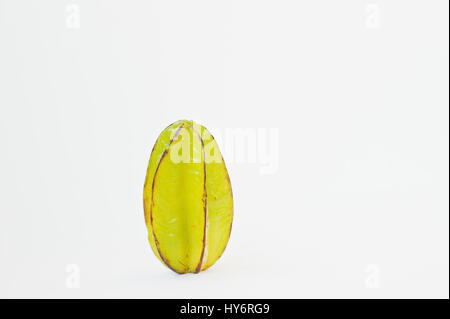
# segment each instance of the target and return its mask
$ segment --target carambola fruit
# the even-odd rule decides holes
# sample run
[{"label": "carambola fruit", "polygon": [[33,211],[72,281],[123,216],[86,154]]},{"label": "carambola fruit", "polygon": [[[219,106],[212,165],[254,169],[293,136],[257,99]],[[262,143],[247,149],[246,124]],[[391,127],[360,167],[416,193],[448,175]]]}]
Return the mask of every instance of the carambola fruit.
[{"label": "carambola fruit", "polygon": [[192,121],[182,120],[170,125],[160,134],[152,150],[146,176],[144,188],[144,211],[149,240],[152,250],[161,262],[177,273],[197,273],[210,267],[216,262],[223,252],[229,239],[233,215],[233,202],[232,191],[229,176],[222,156],[215,140],[206,128]]}]

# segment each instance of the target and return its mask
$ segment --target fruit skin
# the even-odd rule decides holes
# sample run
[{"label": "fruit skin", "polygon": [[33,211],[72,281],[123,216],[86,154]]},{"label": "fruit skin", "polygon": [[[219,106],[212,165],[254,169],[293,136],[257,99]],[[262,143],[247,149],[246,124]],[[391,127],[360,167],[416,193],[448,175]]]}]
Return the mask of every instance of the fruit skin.
[{"label": "fruit skin", "polygon": [[162,263],[177,273],[197,273],[208,268],[214,264],[224,251],[230,235],[233,216],[233,200],[230,179],[222,156],[215,140],[205,127],[191,121],[182,120],[169,125],[159,136],[153,148],[150,158],[144,188],[144,212],[150,245],[155,254]]}]

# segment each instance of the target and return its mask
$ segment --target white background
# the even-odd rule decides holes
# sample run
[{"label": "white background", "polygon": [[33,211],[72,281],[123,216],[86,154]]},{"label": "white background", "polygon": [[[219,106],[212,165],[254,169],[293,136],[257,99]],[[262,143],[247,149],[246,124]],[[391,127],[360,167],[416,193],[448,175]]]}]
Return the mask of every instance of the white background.
[{"label": "white background", "polygon": [[[218,0],[184,1],[0,0],[0,297],[135,297],[142,298],[202,297],[272,297],[276,298],[351,297],[449,297],[449,215],[448,0],[398,1],[304,1]],[[235,198],[235,217],[230,242],[222,258],[209,270],[197,275],[176,275],[162,265],[149,248],[142,207],[142,191],[149,155],[159,132],[169,124],[183,118],[196,120],[209,128],[277,128],[279,132],[279,170],[273,175],[260,175],[260,163],[228,163]],[[79,9],[79,26],[72,15]],[[74,276],[79,278],[79,289],[73,283]]]}]

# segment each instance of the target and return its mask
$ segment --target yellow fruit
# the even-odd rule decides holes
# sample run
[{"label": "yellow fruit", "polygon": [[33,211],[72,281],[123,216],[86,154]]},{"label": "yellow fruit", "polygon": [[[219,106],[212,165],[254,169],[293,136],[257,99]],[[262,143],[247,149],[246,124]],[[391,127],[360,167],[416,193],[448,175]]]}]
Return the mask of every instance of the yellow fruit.
[{"label": "yellow fruit", "polygon": [[144,211],[149,241],[152,249],[161,262],[177,273],[197,273],[212,266],[222,254],[227,244],[230,234],[233,215],[233,201],[230,181],[226,167],[216,141],[205,127],[191,121],[181,120],[170,125],[159,136],[153,148],[148,166],[144,189]]}]

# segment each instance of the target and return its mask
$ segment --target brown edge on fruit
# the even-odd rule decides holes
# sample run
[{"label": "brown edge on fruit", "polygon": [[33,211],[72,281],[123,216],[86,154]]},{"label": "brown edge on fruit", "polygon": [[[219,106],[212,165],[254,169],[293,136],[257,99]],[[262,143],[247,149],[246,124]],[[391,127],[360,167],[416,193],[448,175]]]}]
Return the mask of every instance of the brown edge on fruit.
[{"label": "brown edge on fruit", "polygon": [[202,148],[203,161],[204,177],[203,203],[204,213],[204,224],[203,235],[202,250],[199,262],[195,270],[195,273],[199,273],[203,264],[203,260],[205,252],[206,241],[207,233],[206,234],[207,226],[207,198],[206,177],[206,164],[205,149],[203,140],[201,136],[201,131],[200,133],[196,131],[195,130],[193,124],[192,127],[193,131],[195,131],[199,138],[201,142]]},{"label": "brown edge on fruit", "polygon": [[[145,190],[147,186],[148,178],[147,174],[144,183],[144,199],[143,203],[144,207],[144,218],[146,226],[148,226],[149,218],[148,216],[147,218],[146,205],[145,194]],[[157,141],[158,143],[159,138],[158,138],[153,147],[150,156],[150,161],[152,157],[156,147]],[[148,172],[147,173],[148,175]]]},{"label": "brown edge on fruit", "polygon": [[150,209],[150,223],[154,240],[155,240],[155,245],[159,255],[161,259],[168,268],[179,274],[184,274],[181,272],[179,272],[170,266],[169,264],[162,255],[162,254],[159,248],[159,243],[156,237],[156,235],[154,231],[153,222],[153,217],[152,213],[153,209],[152,210],[154,203],[153,199],[154,191],[154,186],[157,173],[160,165],[163,159],[167,154],[170,147],[173,142],[178,136],[180,132],[183,127],[183,124],[181,124],[170,141],[167,147],[163,153],[159,161],[154,174],[152,184],[151,202]]},{"label": "brown edge on fruit", "polygon": [[227,176],[227,180],[230,187],[231,196],[233,207],[232,216],[230,224],[230,228],[228,236],[228,240],[227,243],[222,251],[219,256],[218,259],[221,257],[225,250],[228,245],[228,242],[230,238],[232,229],[232,226],[234,218],[234,201],[232,187],[231,181],[229,175],[228,170],[226,166],[225,160],[223,158],[222,153],[221,155],[222,161],[225,167],[225,169]]}]

